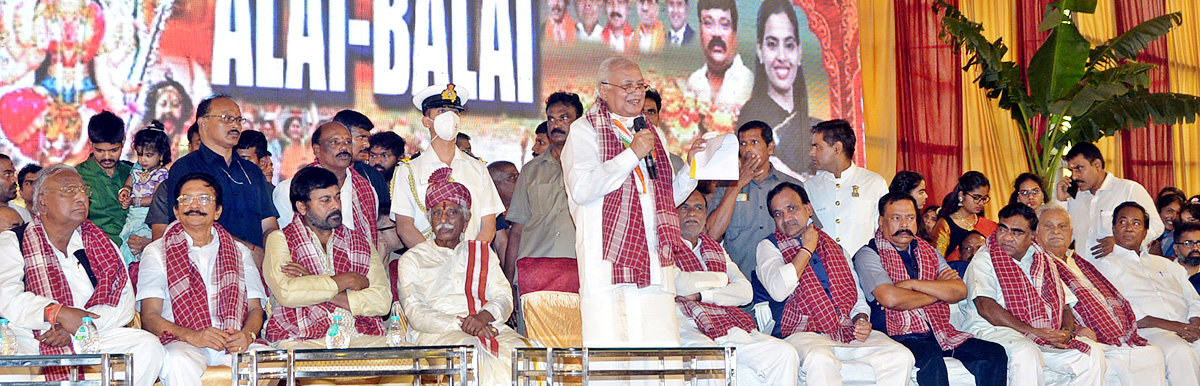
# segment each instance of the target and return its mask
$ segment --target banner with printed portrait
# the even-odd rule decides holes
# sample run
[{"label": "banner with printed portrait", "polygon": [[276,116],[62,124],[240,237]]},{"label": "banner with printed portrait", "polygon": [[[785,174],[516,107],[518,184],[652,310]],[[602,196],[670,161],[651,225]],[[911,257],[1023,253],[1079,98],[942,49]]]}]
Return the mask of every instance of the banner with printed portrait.
[{"label": "banner with printed portrait", "polygon": [[313,159],[308,139],[315,125],[348,108],[365,113],[380,131],[395,131],[408,141],[407,153],[419,152],[431,137],[411,96],[432,84],[452,83],[470,95],[461,130],[472,138],[474,156],[486,160],[529,161],[534,128],[545,119],[543,100],[554,91],[576,92],[589,105],[596,95],[598,63],[611,55],[625,55],[640,63],[646,80],[662,98],[659,117],[671,151],[680,151],[693,137],[709,132],[733,132],[742,121],[761,120],[773,125],[779,160],[799,174],[809,171],[809,127],[817,120],[840,118],[853,122],[861,136],[862,109],[855,2],[843,0],[296,0],[0,0],[0,150],[22,163],[80,162],[88,157],[87,122],[92,115],[108,109],[127,121],[129,137],[155,120],[161,121],[179,153],[186,151],[186,129],[195,119],[195,104],[206,96],[224,92],[239,102],[246,129],[264,132],[279,180]]}]

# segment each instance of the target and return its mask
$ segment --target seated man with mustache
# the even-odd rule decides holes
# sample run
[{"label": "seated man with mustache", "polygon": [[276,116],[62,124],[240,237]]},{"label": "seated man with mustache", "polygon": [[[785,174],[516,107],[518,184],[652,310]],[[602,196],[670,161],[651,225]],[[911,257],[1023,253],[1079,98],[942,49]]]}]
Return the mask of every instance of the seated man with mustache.
[{"label": "seated man with mustache", "polygon": [[916,359],[918,383],[923,386],[948,385],[949,380],[944,357],[952,357],[959,360],[974,376],[976,385],[1004,386],[1006,377],[1007,356],[1000,345],[975,338],[970,334],[955,329],[950,323],[950,303],[961,301],[966,295],[966,286],[941,255],[927,242],[916,237],[914,232],[918,219],[915,200],[904,191],[885,194],[879,201],[879,227],[873,239],[855,254],[854,262],[866,298],[872,307],[872,321],[876,329],[886,333],[911,351]]},{"label": "seated man with mustache", "polygon": [[263,273],[266,283],[275,301],[273,313],[267,323],[265,338],[281,349],[325,348],[324,338],[334,316],[340,316],[344,327],[340,332],[350,336],[350,347],[386,347],[385,328],[379,317],[388,313],[392,299],[383,263],[364,235],[343,225],[341,192],[335,174],[323,168],[310,166],[302,169],[294,176],[290,185],[290,202],[296,213],[289,225],[267,236]]}]

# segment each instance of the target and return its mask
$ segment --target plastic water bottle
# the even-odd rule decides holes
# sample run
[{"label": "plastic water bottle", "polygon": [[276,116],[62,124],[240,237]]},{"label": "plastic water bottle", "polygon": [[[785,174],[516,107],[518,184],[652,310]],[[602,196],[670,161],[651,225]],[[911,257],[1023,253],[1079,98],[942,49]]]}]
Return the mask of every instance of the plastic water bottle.
[{"label": "plastic water bottle", "polygon": [[9,320],[0,317],[0,355],[6,356],[17,355],[18,347],[15,334],[11,329],[9,325]]},{"label": "plastic water bottle", "polygon": [[348,348],[350,341],[349,336],[341,331],[342,325],[341,321],[342,317],[339,315],[334,315],[325,339],[327,349],[343,349]]},{"label": "plastic water bottle", "polygon": [[82,317],[82,323],[74,337],[74,349],[77,354],[96,354],[100,352],[99,341],[99,333],[91,317]]},{"label": "plastic water bottle", "polygon": [[399,347],[403,345],[405,341],[405,332],[398,315],[392,315],[387,325],[386,340],[389,347]]}]

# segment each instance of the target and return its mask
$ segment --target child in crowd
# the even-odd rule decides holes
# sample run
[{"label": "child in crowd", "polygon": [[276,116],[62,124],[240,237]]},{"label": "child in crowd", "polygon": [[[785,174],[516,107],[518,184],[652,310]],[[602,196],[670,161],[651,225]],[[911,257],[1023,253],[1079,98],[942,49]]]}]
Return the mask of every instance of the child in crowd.
[{"label": "child in crowd", "polygon": [[120,235],[122,241],[121,252],[124,260],[128,264],[137,260],[127,245],[131,235],[148,238],[152,236],[151,230],[145,221],[154,191],[160,183],[166,180],[168,175],[168,165],[171,160],[170,141],[159,122],[155,121],[149,126],[134,135],[133,148],[137,155],[137,162],[133,167],[131,174],[118,196],[123,208],[129,209],[125,224]]}]

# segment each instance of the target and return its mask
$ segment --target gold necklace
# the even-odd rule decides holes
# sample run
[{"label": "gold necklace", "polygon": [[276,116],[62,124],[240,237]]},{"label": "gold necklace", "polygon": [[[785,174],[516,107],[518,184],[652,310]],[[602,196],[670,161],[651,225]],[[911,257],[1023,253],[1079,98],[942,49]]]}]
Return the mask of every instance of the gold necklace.
[{"label": "gold necklace", "polygon": [[[978,221],[979,217],[978,215],[973,215],[973,219],[965,228],[969,230],[973,230]],[[961,215],[951,215],[951,218],[963,223],[967,223],[965,216]]]}]

